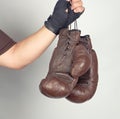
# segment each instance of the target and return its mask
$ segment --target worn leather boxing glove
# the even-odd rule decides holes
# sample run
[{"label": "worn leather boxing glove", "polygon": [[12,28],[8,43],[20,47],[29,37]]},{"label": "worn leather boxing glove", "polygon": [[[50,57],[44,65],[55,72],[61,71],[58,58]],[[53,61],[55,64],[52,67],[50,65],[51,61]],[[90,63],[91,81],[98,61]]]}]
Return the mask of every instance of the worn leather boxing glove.
[{"label": "worn leather boxing glove", "polygon": [[[75,58],[76,62],[75,64],[75,60],[73,63],[74,56],[73,54],[75,51],[75,47],[79,44],[80,38],[80,31],[76,30],[61,29],[59,36],[59,40],[57,46],[54,51],[50,62],[49,69],[48,73],[45,79],[42,80],[39,86],[41,93],[49,97],[56,98],[58,98],[67,97],[71,92],[75,86],[78,80],[79,76],[80,76],[84,73],[85,73],[88,68],[90,64],[90,57],[85,47],[81,46]],[[75,72],[74,68],[80,71]],[[79,57],[79,60],[77,60],[77,57]],[[86,60],[89,63],[85,63]],[[83,63],[83,65],[80,64]],[[77,66],[78,64],[78,68]],[[72,67],[73,65],[73,69]],[[84,72],[83,70],[84,68]],[[72,74],[71,72],[72,70]]]},{"label": "worn leather boxing glove", "polygon": [[[58,2],[57,2],[53,11],[52,16],[51,14],[45,22],[45,26],[51,31],[57,35],[62,28],[67,28],[69,24],[70,24],[79,17],[82,13],[74,13],[73,9],[72,11],[70,7],[70,2],[69,2],[65,0],[58,0]],[[68,12],[65,11],[68,9]]]},{"label": "worn leather boxing glove", "polygon": [[91,56],[92,60],[89,70],[86,73],[79,77],[79,79],[75,87],[72,91],[70,95],[67,98],[69,101],[77,103],[82,103],[92,98],[95,93],[97,87],[98,81],[98,62],[96,53],[92,48],[90,38],[89,36],[84,36],[80,38],[83,39],[79,42],[83,42],[84,45],[86,45],[86,47],[88,50]]},{"label": "worn leather boxing glove", "polygon": [[71,73],[72,77],[77,78],[87,72],[87,71],[90,67],[91,60],[91,56],[90,56],[88,51],[83,44],[84,43],[79,43],[79,45],[78,43],[74,49],[73,54],[73,59],[71,69]]}]

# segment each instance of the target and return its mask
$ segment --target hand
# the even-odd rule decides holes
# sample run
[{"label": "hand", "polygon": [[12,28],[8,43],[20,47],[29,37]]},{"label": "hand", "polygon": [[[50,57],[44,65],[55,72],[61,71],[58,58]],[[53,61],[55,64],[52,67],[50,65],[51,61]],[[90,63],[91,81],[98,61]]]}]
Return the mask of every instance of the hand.
[{"label": "hand", "polygon": [[[47,20],[46,22],[45,20],[45,24],[46,28],[47,28],[51,31],[57,35],[59,33],[60,29],[64,28],[66,27],[79,17],[81,14],[81,10],[83,13],[84,8],[82,6],[82,2],[79,0],[80,1],[76,0],[72,1],[64,0],[58,0],[58,1],[55,6],[53,13]],[[68,8],[68,12],[66,11]]]}]

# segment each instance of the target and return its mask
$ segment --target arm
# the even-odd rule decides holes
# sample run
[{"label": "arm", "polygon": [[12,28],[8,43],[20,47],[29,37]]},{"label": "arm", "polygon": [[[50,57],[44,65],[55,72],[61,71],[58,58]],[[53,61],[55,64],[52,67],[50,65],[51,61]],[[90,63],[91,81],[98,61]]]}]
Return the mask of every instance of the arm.
[{"label": "arm", "polygon": [[0,56],[0,64],[1,66],[5,66],[11,68],[19,69],[22,68],[27,65],[31,63],[41,55],[47,48],[52,42],[55,39],[56,35],[54,33],[49,30],[48,30],[44,25],[41,29],[32,35],[25,39],[20,41],[10,48],[10,49]]}]

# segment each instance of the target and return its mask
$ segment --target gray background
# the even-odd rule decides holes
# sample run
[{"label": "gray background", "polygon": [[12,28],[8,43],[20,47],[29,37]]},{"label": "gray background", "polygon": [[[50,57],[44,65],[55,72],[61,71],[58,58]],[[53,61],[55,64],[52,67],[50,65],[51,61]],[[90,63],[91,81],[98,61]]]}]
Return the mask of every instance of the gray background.
[{"label": "gray background", "polygon": [[[55,119],[81,119],[119,119],[120,117],[120,81],[119,74],[120,76],[120,62],[120,52],[119,54],[120,46],[120,12],[120,0],[98,0],[92,1],[88,0],[84,0],[84,5],[86,9],[85,13],[78,20],[78,25],[82,32],[82,35],[90,34],[92,41],[93,47],[96,51],[98,56],[99,64],[99,82],[96,94],[93,98],[85,103],[81,104],[76,104],[72,103],[65,99],[51,99],[46,97],[40,93],[38,87],[40,82],[46,75],[48,70],[48,66],[51,56],[53,50],[57,42],[57,37],[56,39],[49,48],[45,51],[43,55],[30,65],[23,69],[18,71],[0,67],[0,119]],[[0,28],[13,38],[16,42],[26,37],[36,31],[42,26],[44,22],[51,13],[56,2],[56,0],[9,0],[0,0]]]}]

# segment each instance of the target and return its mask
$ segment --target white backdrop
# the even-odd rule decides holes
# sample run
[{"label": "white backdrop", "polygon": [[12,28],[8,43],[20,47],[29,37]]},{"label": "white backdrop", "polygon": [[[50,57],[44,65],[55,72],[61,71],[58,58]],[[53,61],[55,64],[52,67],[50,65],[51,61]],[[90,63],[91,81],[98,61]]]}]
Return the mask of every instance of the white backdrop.
[{"label": "white backdrop", "polygon": [[[97,90],[95,96],[90,100],[82,104],[78,104],[72,103],[65,99],[51,99],[46,97],[40,93],[38,87],[40,82],[46,75],[48,70],[48,66],[51,56],[53,50],[56,45],[57,39],[53,42],[51,46],[46,50],[42,56],[30,65],[23,69],[17,71],[1,67],[0,68],[0,119],[55,119],[89,119],[119,119],[120,117],[120,81],[119,77],[120,71],[119,66],[120,68],[120,52],[119,54],[120,48],[120,13],[120,0],[96,0],[92,1],[88,0],[84,0],[84,5],[86,9],[84,13],[78,20],[79,29],[82,31],[82,35],[86,34],[90,34],[92,41],[93,47],[96,51],[98,56],[99,64],[99,82]],[[56,2],[56,0],[9,0],[0,0],[0,28],[13,38],[16,42],[26,37],[36,31],[42,26],[44,22],[51,13]]]}]

